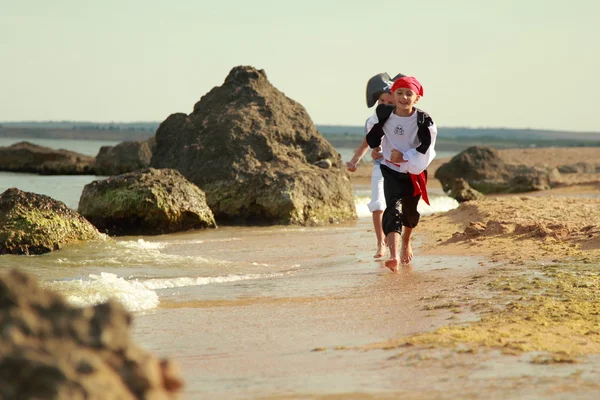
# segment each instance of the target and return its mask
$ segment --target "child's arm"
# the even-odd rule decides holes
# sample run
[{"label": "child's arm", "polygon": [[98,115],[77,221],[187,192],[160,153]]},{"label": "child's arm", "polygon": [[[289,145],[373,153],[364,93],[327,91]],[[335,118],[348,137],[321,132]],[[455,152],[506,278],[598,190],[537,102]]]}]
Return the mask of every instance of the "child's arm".
[{"label": "child's arm", "polygon": [[431,136],[431,143],[424,155],[415,149],[410,149],[402,154],[402,162],[406,162],[408,168],[408,172],[412,174],[419,174],[425,170],[436,156],[435,148],[434,150],[437,134],[437,128],[435,124],[433,124],[428,128]]},{"label": "child's arm", "polygon": [[357,165],[367,152],[369,148],[369,147],[366,141],[366,138],[363,138],[363,140],[355,152],[354,155],[350,161],[346,163],[346,164],[348,171],[352,172],[356,171],[357,167]]},{"label": "child's arm", "polygon": [[[375,115],[374,115],[368,119],[365,125],[365,134],[366,136],[368,134],[373,127],[378,121],[378,118],[376,113]],[[381,146],[379,146],[372,149],[371,154],[372,158],[375,160],[383,158],[382,154],[381,153]],[[370,147],[367,141],[365,136],[365,141],[364,141],[368,147]]]},{"label": "child's arm", "polygon": [[376,114],[367,120],[365,124],[364,130],[365,136],[363,140],[355,152],[353,158],[348,162],[346,164],[348,171],[353,172],[357,170],[357,166],[360,161],[364,156],[369,148],[369,146],[366,140],[366,135],[372,127],[377,121]]},{"label": "child's arm", "polygon": [[[378,148],[381,144],[382,137],[384,136],[383,126],[393,111],[394,107],[393,105],[381,104],[377,106],[375,115],[370,118],[367,122],[367,127],[368,132],[366,138],[369,147],[374,148]],[[368,126],[370,121],[373,123],[369,126]]]}]

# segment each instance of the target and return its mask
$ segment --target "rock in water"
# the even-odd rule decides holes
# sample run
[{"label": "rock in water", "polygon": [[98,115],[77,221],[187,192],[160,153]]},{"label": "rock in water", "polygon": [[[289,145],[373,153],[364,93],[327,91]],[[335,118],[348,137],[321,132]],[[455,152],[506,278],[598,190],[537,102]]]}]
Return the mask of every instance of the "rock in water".
[{"label": "rock in water", "polygon": [[150,163],[155,142],[155,138],[153,137],[145,141],[128,141],[120,143],[115,146],[102,146],[96,157],[95,166],[96,174],[109,176],[122,174],[150,167]]},{"label": "rock in water", "polygon": [[130,339],[132,317],[120,304],[112,301],[92,307],[78,308],[71,306],[59,295],[39,287],[35,280],[19,272],[14,272],[0,277],[0,372],[0,399],[124,399],[176,399],[182,383],[172,363],[167,360],[160,360],[133,344]]},{"label": "rock in water", "polygon": [[94,165],[96,160],[92,157],[66,150],[57,150],[37,145],[27,142],[19,142],[7,147],[0,147],[0,171],[26,172],[47,175],[68,175],[91,174],[95,174]]},{"label": "rock in water", "polygon": [[10,188],[0,195],[0,254],[40,254],[60,249],[65,245],[79,241],[96,239],[100,239],[101,235],[92,224],[63,203],[47,196],[21,191],[15,188]]},{"label": "rock in water", "polygon": [[208,204],[218,221],[236,223],[317,225],[355,219],[356,215],[351,183],[336,150],[316,129],[306,110],[299,104],[288,98],[268,81],[265,72],[251,67],[240,66],[233,69],[220,87],[216,87],[200,99],[190,115],[180,113],[169,116],[160,126],[156,134],[156,146],[151,163],[154,168],[175,168],[205,191]]},{"label": "rock in water", "polygon": [[148,235],[168,233],[198,228],[216,228],[214,217],[207,205],[204,192],[175,170],[167,169],[160,170],[149,168],[92,182],[84,187],[79,203],[78,211],[99,229],[111,235],[126,235],[143,234]]}]

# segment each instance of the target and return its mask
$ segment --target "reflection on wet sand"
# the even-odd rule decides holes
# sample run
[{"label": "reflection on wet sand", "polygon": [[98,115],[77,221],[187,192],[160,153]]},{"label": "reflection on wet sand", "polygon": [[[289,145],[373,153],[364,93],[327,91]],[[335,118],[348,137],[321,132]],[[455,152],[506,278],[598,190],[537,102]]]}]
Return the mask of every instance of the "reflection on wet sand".
[{"label": "reflection on wet sand", "polygon": [[[294,272],[265,282],[251,281],[226,288],[231,298],[223,298],[208,289],[200,298],[191,300],[178,291],[162,297],[160,309],[136,317],[136,335],[143,344],[159,354],[169,354],[180,362],[190,398],[256,398],[277,393],[313,393],[360,392],[379,393],[399,388],[392,382],[395,371],[382,368],[387,358],[378,352],[342,352],[338,350],[361,346],[388,338],[430,330],[447,323],[448,318],[466,320],[474,318],[467,310],[458,314],[449,309],[429,310],[421,299],[459,290],[467,283],[468,277],[485,268],[479,260],[460,257],[418,256],[412,266],[405,266],[394,275],[379,262],[374,262],[367,238],[371,238],[367,222],[361,222],[350,241],[346,230],[327,229],[318,235],[310,232],[287,232],[285,238],[268,236],[262,249],[278,248],[280,241],[292,241],[297,245],[285,254],[301,265]],[[237,244],[234,253],[243,253],[255,245],[244,240]],[[277,265],[285,255],[280,252],[269,257],[271,265]],[[349,247],[354,257],[343,258]],[[340,256],[332,259],[324,256],[336,253]],[[311,248],[310,257],[305,254],[305,248]],[[326,351],[312,351],[320,348]]]}]

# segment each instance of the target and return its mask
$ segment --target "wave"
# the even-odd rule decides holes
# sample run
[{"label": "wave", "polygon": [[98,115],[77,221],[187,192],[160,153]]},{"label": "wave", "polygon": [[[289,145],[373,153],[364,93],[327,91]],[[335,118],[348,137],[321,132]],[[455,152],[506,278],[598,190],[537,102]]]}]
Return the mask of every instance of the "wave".
[{"label": "wave", "polygon": [[[422,199],[418,205],[418,210],[421,215],[428,215],[440,212],[445,212],[457,208],[459,204],[455,199],[447,196],[430,196],[430,201],[431,205],[427,205]],[[357,214],[359,218],[370,217],[371,213],[368,208],[368,204],[370,201],[370,197],[360,196],[355,196],[355,203]]]},{"label": "wave", "polygon": [[421,215],[428,215],[440,212],[445,212],[449,211],[458,207],[459,205],[458,201],[453,198],[446,196],[431,196],[430,201],[431,205],[427,205],[423,200],[420,201],[417,208]]},{"label": "wave", "polygon": [[90,274],[88,278],[50,281],[43,282],[44,287],[58,292],[65,296],[68,302],[76,306],[83,307],[103,303],[110,299],[118,300],[128,311],[145,311],[157,308],[160,302],[156,290],[224,283],[249,280],[266,279],[284,275],[284,273],[260,274],[244,274],[209,277],[180,277],[153,279],[126,279],[112,273],[102,272],[98,274]]}]

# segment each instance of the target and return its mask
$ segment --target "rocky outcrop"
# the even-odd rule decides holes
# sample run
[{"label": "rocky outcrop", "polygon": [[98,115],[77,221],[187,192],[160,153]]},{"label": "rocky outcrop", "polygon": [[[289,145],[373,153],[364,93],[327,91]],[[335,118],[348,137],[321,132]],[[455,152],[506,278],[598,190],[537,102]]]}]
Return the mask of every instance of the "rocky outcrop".
[{"label": "rocky outcrop", "polygon": [[97,175],[102,175],[109,176],[122,174],[150,167],[152,152],[156,142],[154,136],[146,141],[126,141],[114,146],[102,146],[96,157],[95,168]]},{"label": "rocky outcrop", "polygon": [[156,148],[152,158],[152,166],[156,168],[175,168],[206,192],[207,201],[217,220],[224,223],[316,225],[355,219],[356,214],[351,185],[338,153],[319,133],[304,108],[271,85],[264,71],[248,67],[236,67],[230,72],[222,86],[214,88],[197,102],[192,114],[173,114],[162,123],[156,133]]},{"label": "rocky outcrop", "polygon": [[563,165],[558,167],[558,172],[568,174],[573,173],[595,173],[600,169],[600,165],[598,166],[591,163],[583,162],[578,163],[570,164]]},{"label": "rocky outcrop", "polygon": [[560,175],[556,168],[548,168],[532,166],[509,164],[505,163],[494,148],[475,146],[467,149],[452,158],[449,162],[442,165],[435,171],[435,176],[441,183],[444,191],[450,191],[457,178],[462,178],[474,189],[484,194],[499,193],[516,193],[550,189],[553,183]]},{"label": "rocky outcrop", "polygon": [[481,200],[484,196],[483,194],[470,187],[468,183],[463,179],[459,178],[455,180],[450,191],[449,196],[455,199],[460,203],[475,200]]},{"label": "rocky outcrop", "polygon": [[132,317],[119,303],[111,302],[87,308],[76,308],[70,305],[59,295],[39,287],[35,280],[21,273],[14,272],[0,277],[0,380],[0,399],[132,399],[176,399],[182,383],[172,362],[158,359],[132,343],[130,338]]},{"label": "rocky outcrop", "polygon": [[78,211],[99,229],[111,235],[128,235],[141,234],[150,235],[167,233],[198,228],[216,228],[214,217],[207,205],[204,192],[183,177],[178,171],[170,169],[159,170],[150,168],[91,182],[84,187],[79,203]]},{"label": "rocky outcrop", "polygon": [[79,241],[100,239],[101,235],[88,221],[62,203],[47,196],[26,192],[11,188],[0,194],[0,254],[40,254],[59,249],[66,245]]},{"label": "rocky outcrop", "polygon": [[70,175],[95,174],[94,166],[95,162],[95,158],[74,152],[65,150],[57,150],[37,145],[27,142],[20,142],[7,147],[0,147],[0,171],[23,172],[33,173],[47,175]]}]

